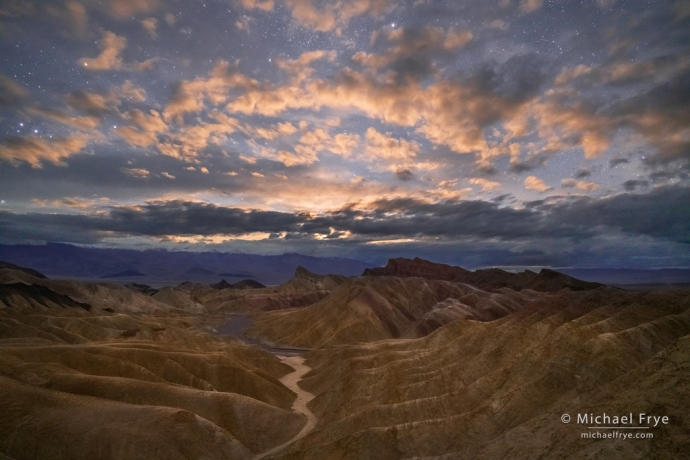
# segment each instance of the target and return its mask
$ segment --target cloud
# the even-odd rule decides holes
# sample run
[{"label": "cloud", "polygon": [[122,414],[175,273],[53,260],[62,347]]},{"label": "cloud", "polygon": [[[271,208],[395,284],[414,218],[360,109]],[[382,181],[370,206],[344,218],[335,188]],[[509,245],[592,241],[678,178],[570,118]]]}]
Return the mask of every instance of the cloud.
[{"label": "cloud", "polygon": [[164,114],[166,119],[175,118],[179,124],[183,123],[182,116],[190,112],[199,112],[206,108],[204,101],[208,101],[212,104],[218,106],[226,102],[229,96],[229,89],[240,88],[251,90],[258,86],[258,82],[243,75],[236,71],[235,67],[226,61],[220,60],[211,72],[208,78],[197,78],[191,81],[182,81],[175,87],[172,99],[165,109]]},{"label": "cloud", "polygon": [[96,58],[83,58],[78,62],[83,68],[94,71],[113,70],[117,70],[121,69],[123,65],[120,53],[126,47],[127,43],[126,39],[108,31],[104,31],[102,40],[100,44],[101,48],[101,52]]},{"label": "cloud", "polygon": [[117,19],[126,19],[138,14],[148,12],[156,9],[159,5],[159,0],[107,0],[106,4],[109,12]]},{"label": "cloud", "polygon": [[386,50],[380,54],[370,54],[360,50],[352,56],[353,61],[371,70],[377,71],[390,70],[394,72],[398,78],[412,78],[419,79],[424,78],[432,74],[434,70],[434,60],[445,57],[450,57],[459,48],[464,46],[473,39],[473,34],[469,31],[457,31],[450,29],[446,32],[442,27],[408,28],[401,27],[397,28],[386,28],[381,32],[375,32],[371,39],[374,46],[385,46]]},{"label": "cloud", "polygon": [[353,153],[360,143],[360,136],[355,134],[341,133],[331,136],[324,128],[318,128],[314,130],[305,132],[300,138],[298,143],[294,147],[294,153],[284,150],[282,150],[273,155],[269,150],[264,156],[282,162],[285,166],[290,167],[300,165],[309,165],[318,161],[318,154],[321,152],[328,152],[332,154],[348,157]]},{"label": "cloud", "polygon": [[520,9],[522,12],[529,13],[534,11],[542,7],[543,5],[543,0],[522,0],[521,4],[520,5]]},{"label": "cloud", "polygon": [[588,177],[592,174],[592,171],[590,169],[584,168],[582,169],[581,169],[576,173],[574,177],[577,179],[582,179]]},{"label": "cloud", "polygon": [[414,174],[408,169],[402,169],[395,172],[396,177],[400,180],[404,182],[413,180],[414,178]]},{"label": "cloud", "polygon": [[535,176],[528,176],[524,181],[524,185],[526,189],[540,192],[544,192],[552,188],[545,184],[543,180],[540,179]]},{"label": "cloud", "polygon": [[285,71],[294,79],[298,82],[307,78],[313,73],[313,69],[309,65],[316,60],[327,59],[332,62],[336,59],[336,51],[315,50],[302,53],[299,58],[294,60],[284,59],[279,59],[276,61],[279,68]]},{"label": "cloud", "polygon": [[639,188],[640,189],[644,189],[648,187],[649,186],[649,182],[645,180],[628,180],[623,183],[623,187],[624,187],[626,191],[633,191]]},{"label": "cloud", "polygon": [[81,152],[88,143],[87,136],[76,134],[69,138],[50,140],[51,141],[32,136],[22,138],[18,137],[10,137],[6,139],[4,144],[0,144],[0,159],[7,161],[16,166],[21,162],[26,162],[34,168],[41,168],[44,161],[48,162],[61,166],[65,166],[64,159],[77,154]]},{"label": "cloud", "polygon": [[146,92],[143,88],[135,86],[130,80],[126,80],[118,90],[119,94],[124,98],[136,102],[144,102],[147,96]]},{"label": "cloud", "polygon": [[46,4],[43,12],[50,17],[55,23],[60,25],[60,35],[70,38],[77,38],[82,39],[86,37],[88,32],[88,16],[86,8],[82,4],[75,0],[69,0],[62,4]]},{"label": "cloud", "polygon": [[582,181],[578,181],[574,179],[563,179],[561,183],[562,188],[576,188],[580,190],[587,191],[593,191],[599,189],[599,184],[591,182]]},{"label": "cloud", "polygon": [[373,127],[369,127],[366,132],[366,139],[365,154],[367,158],[374,159],[401,160],[408,160],[415,157],[419,152],[419,146],[416,142],[403,139],[398,139],[391,137],[386,134],[380,133]]},{"label": "cloud", "polygon": [[609,164],[610,168],[614,168],[619,165],[622,164],[627,164],[631,162],[627,159],[623,158],[615,158],[611,160],[610,159]]},{"label": "cloud", "polygon": [[471,178],[469,181],[471,184],[479,186],[483,191],[490,191],[498,189],[502,186],[499,182],[492,181],[482,178]]},{"label": "cloud", "polygon": [[151,109],[148,114],[136,109],[125,114],[124,118],[132,123],[135,126],[120,126],[114,130],[116,134],[125,140],[131,145],[137,147],[147,147],[158,143],[158,134],[166,132],[168,127],[161,117],[160,113]]},{"label": "cloud", "polygon": [[0,74],[0,107],[5,106],[16,107],[28,95],[28,91],[21,85],[12,79],[4,75]]},{"label": "cloud", "polygon": [[288,122],[281,122],[283,123],[279,123],[277,127],[277,131],[282,135],[287,136],[291,135],[297,132],[297,128],[295,126]]},{"label": "cloud", "polygon": [[244,8],[249,9],[259,9],[265,11],[269,11],[273,10],[274,6],[274,0],[240,0],[239,2]]},{"label": "cloud", "polygon": [[[227,141],[227,134],[233,133],[239,128],[239,124],[237,120],[218,111],[212,111],[209,115],[210,120],[206,121],[198,120],[198,125],[182,126],[167,134],[167,137],[155,145],[162,154],[175,158],[192,161],[202,154],[204,149],[210,145],[219,145]],[[157,118],[153,120],[151,120],[162,127],[163,119]]]},{"label": "cloud", "polygon": [[141,23],[144,28],[151,37],[151,38],[156,39],[157,37],[157,30],[158,20],[155,18],[146,18],[141,21]]},{"label": "cloud", "polygon": [[340,32],[340,28],[346,25],[352,18],[366,14],[370,14],[374,16],[380,16],[393,5],[393,0],[354,0],[342,3],[340,2],[321,2],[318,6],[314,4],[314,0],[285,0],[292,13],[293,18],[302,24],[317,31],[324,32],[333,30],[337,28],[336,32]]},{"label": "cloud", "polygon": [[148,170],[141,168],[121,168],[122,172],[130,176],[141,179],[147,178],[150,176],[150,172]]},{"label": "cloud", "polygon": [[99,94],[82,90],[78,90],[69,94],[66,99],[67,104],[74,109],[83,111],[94,117],[102,117],[103,115],[112,111],[114,105],[118,105],[119,101],[115,99],[110,95],[106,96]]},{"label": "cloud", "polygon": [[299,236],[306,241],[315,241],[317,236],[341,233],[353,245],[362,247],[370,241],[410,239],[421,242],[415,249],[430,248],[435,244],[467,245],[477,248],[485,255],[503,248],[513,254],[507,260],[518,260],[521,253],[533,251],[540,264],[548,257],[564,258],[575,248],[582,248],[584,264],[590,255],[601,252],[602,242],[617,260],[622,250],[638,247],[633,254],[640,254],[640,248],[633,243],[642,243],[657,250],[671,243],[689,243],[690,221],[683,212],[690,200],[690,187],[660,187],[645,195],[628,193],[597,199],[581,196],[550,200],[541,200],[522,209],[500,206],[498,202],[475,200],[446,200],[434,202],[411,198],[385,199],[364,203],[354,203],[327,213],[281,212],[225,207],[212,204],[179,200],[150,202],[143,205],[111,207],[92,215],[46,214],[17,214],[0,210],[0,223],[4,230],[4,237],[41,238],[51,241],[50,235],[61,235],[60,241],[79,239],[97,242],[105,238],[140,236],[153,237],[181,236],[236,235],[260,232]]},{"label": "cloud", "polygon": [[504,21],[499,19],[495,19],[497,20],[493,20],[490,24],[490,27],[502,30],[504,30],[504,31],[509,29],[509,25]]},{"label": "cloud", "polygon": [[35,115],[66,125],[83,130],[95,130],[101,123],[101,117],[93,115],[81,116],[72,116],[59,110],[50,110],[38,107],[29,107],[25,109],[28,114]]}]

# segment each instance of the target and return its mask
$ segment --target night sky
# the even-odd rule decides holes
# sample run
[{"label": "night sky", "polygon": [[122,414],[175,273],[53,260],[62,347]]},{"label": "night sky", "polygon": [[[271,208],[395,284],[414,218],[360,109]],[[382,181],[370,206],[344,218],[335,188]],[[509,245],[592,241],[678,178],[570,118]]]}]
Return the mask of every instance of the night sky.
[{"label": "night sky", "polygon": [[690,267],[690,1],[411,0],[184,0],[0,0],[0,244],[58,242],[120,248],[157,248],[349,257],[379,263],[392,256],[417,256],[472,268],[488,266],[619,267]]}]

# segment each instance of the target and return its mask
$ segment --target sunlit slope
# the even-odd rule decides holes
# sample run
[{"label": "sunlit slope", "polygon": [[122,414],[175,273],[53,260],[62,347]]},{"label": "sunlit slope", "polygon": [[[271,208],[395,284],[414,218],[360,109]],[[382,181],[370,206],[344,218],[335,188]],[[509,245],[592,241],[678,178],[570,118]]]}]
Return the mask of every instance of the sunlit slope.
[{"label": "sunlit slope", "polygon": [[[274,458],[305,459],[520,458],[679,458],[687,453],[689,425],[686,408],[690,406],[690,293],[675,291],[635,294],[606,289],[581,292],[562,292],[544,297],[503,318],[490,322],[459,320],[446,325],[425,338],[407,341],[391,341],[320,349],[308,354],[307,364],[314,369],[301,384],[317,396],[310,406],[319,419],[316,429],[287,452]],[[581,425],[561,423],[560,416],[567,413],[575,417],[577,413],[642,414],[668,415],[670,423],[654,430],[654,440],[580,440]]]},{"label": "sunlit slope", "polygon": [[518,293],[509,289],[491,293],[463,284],[413,277],[376,276],[348,279],[341,284],[328,296],[318,302],[303,308],[284,311],[267,313],[257,317],[256,324],[249,332],[276,342],[301,347],[315,347],[347,343],[370,342],[393,338],[405,338],[422,336],[444,324],[460,318],[482,320],[491,320],[518,310],[538,296],[535,292]]}]

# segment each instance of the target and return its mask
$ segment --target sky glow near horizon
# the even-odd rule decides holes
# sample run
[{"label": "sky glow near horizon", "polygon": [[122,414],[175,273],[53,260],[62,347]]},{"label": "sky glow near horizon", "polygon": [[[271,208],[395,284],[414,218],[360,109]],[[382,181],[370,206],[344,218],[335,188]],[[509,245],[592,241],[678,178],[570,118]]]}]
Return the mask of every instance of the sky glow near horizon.
[{"label": "sky glow near horizon", "polygon": [[0,244],[60,242],[113,247],[235,251],[265,254],[292,252],[381,262],[391,256],[416,256],[467,266],[690,267],[690,1],[577,1],[506,0],[490,1],[152,0],[0,1]]}]

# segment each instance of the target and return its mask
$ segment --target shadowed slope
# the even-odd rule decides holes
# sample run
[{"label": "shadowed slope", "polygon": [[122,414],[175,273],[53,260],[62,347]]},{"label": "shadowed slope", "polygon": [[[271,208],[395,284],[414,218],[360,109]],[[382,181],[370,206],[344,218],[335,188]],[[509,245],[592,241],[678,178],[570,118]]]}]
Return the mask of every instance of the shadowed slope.
[{"label": "shadowed slope", "polygon": [[296,396],[278,380],[293,369],[261,349],[246,346],[235,340],[222,340],[203,333],[193,325],[194,317],[127,315],[93,315],[81,309],[49,311],[40,314],[6,308],[0,310],[0,426],[0,450],[16,459],[51,458],[249,458],[295,436],[306,423],[305,417],[290,410]]}]

